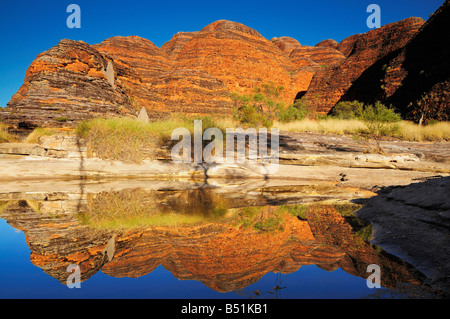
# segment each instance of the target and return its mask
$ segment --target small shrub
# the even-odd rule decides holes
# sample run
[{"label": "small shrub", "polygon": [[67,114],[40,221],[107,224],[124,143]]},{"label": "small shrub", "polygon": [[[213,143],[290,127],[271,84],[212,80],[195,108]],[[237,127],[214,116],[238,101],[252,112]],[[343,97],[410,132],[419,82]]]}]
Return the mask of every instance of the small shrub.
[{"label": "small shrub", "polygon": [[242,95],[234,93],[230,96],[235,102],[234,118],[242,124],[253,127],[257,127],[262,126],[267,128],[272,126],[278,111],[285,109],[285,105],[280,99],[280,95],[283,91],[284,87],[271,82],[263,84],[259,87],[255,88],[253,95]]},{"label": "small shrub", "polygon": [[306,105],[299,101],[298,101],[292,105],[287,106],[289,107],[281,108],[278,112],[278,121],[285,123],[302,120],[302,119],[306,117],[309,113],[308,109]]},{"label": "small shrub", "polygon": [[17,137],[16,137],[8,132],[7,126],[3,124],[0,121],[0,143],[18,142],[16,141],[18,141]]},{"label": "small shrub", "polygon": [[357,101],[344,101],[337,103],[332,109],[330,113],[331,116],[336,118],[343,119],[351,119],[360,118],[363,112],[364,106],[365,105],[361,102]]},{"label": "small shrub", "polygon": [[364,109],[362,113],[361,118],[367,127],[369,134],[376,138],[387,135],[391,136],[397,133],[400,128],[398,123],[401,121],[401,116],[395,112],[392,108],[387,107],[383,104],[377,101],[374,105],[365,105]]}]

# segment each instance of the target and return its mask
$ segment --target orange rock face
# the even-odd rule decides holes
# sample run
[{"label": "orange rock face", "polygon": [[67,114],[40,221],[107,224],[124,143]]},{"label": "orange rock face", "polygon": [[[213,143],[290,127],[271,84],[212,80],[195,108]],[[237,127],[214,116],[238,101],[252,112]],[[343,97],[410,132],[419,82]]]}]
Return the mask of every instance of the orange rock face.
[{"label": "orange rock face", "polygon": [[171,40],[167,42],[162,45],[161,50],[168,54],[170,57],[176,59],[176,58],[185,44],[191,40],[198,32],[179,32],[173,36]]},{"label": "orange rock face", "polygon": [[340,64],[346,57],[339,51],[331,47],[325,46],[316,46],[312,47],[308,46],[303,46],[296,49],[291,52],[290,57],[294,64],[299,66],[298,62],[303,60],[307,58],[311,60],[322,68],[333,66]]},{"label": "orange rock face", "polygon": [[316,44],[315,47],[326,47],[337,48],[338,44],[335,40],[331,39],[326,39]]},{"label": "orange rock face", "polygon": [[[362,35],[355,35],[343,40],[338,47],[348,58],[341,68],[333,72],[324,73],[321,80],[319,74],[310,91],[320,95],[320,84],[326,81],[330,84],[326,88],[329,94],[325,93],[321,97],[331,99],[333,94],[336,99],[342,93],[339,100],[348,101],[357,100],[368,104],[380,101],[387,105],[391,105],[407,119],[425,123],[432,119],[443,120],[450,120],[450,51],[446,42],[441,41],[450,26],[450,1],[446,1],[425,23],[419,19],[408,19],[398,24],[397,31],[403,30],[404,35],[397,35],[392,26],[381,32],[392,38],[392,44],[382,45],[380,54],[376,54],[377,45],[372,36],[369,38],[369,33]],[[348,83],[340,81],[345,73],[352,78],[351,86],[347,88]],[[404,45],[396,49],[399,44],[404,43],[415,29],[417,30]],[[365,55],[375,62],[364,61]],[[330,80],[324,79],[331,76]]]},{"label": "orange rock face", "polygon": [[[442,26],[424,29],[423,36],[417,38],[407,51],[395,53],[403,48],[425,22],[419,18],[409,18],[365,33],[351,36],[338,43],[330,39],[322,41],[313,46],[303,46],[295,39],[288,37],[274,38],[270,41],[253,29],[237,22],[219,20],[195,32],[179,32],[159,49],[151,41],[135,36],[109,38],[99,44],[89,45],[80,41],[63,40],[56,46],[40,54],[27,70],[24,83],[5,108],[0,110],[0,119],[15,128],[30,129],[37,126],[56,127],[69,127],[84,119],[98,117],[136,116],[143,106],[151,118],[158,118],[181,112],[190,115],[231,115],[234,105],[230,93],[252,94],[255,88],[270,82],[285,88],[280,98],[287,104],[291,104],[300,96],[318,112],[328,112],[338,101],[366,97],[373,99],[387,99],[397,102],[405,110],[405,103],[415,103],[421,98],[429,101],[438,99],[441,104],[431,108],[442,111],[448,102],[445,65],[437,72],[432,61],[447,61],[437,53],[429,56],[419,52],[419,47],[436,46],[434,52],[446,51],[438,45],[441,41],[436,36],[432,42],[426,40],[432,32],[426,30],[445,30],[445,22],[433,23]],[[410,78],[420,79],[414,86],[427,82],[427,88],[418,90],[423,94],[430,93],[431,98],[418,96],[413,102],[407,98],[415,89],[406,85],[399,89]],[[430,62],[421,69],[406,67],[404,63],[417,64],[425,60]],[[381,87],[374,87],[374,78],[383,83]],[[379,70],[385,63],[387,68],[381,76]],[[417,52],[417,58],[411,59],[411,52]],[[422,78],[425,73],[429,75],[425,82]]]},{"label": "orange rock face", "polygon": [[203,71],[223,82],[229,92],[246,93],[253,93],[254,88],[264,83],[271,81],[285,88],[283,98],[285,102],[292,103],[298,91],[306,88],[299,88],[297,84],[292,78],[296,68],[281,50],[275,44],[261,36],[257,31],[238,23],[220,20],[205,27],[184,45],[177,57],[175,67],[177,69],[194,69]]},{"label": "orange rock face", "polygon": [[3,110],[2,117],[9,123],[18,126],[23,123],[32,127],[38,126],[65,126],[70,122],[74,122],[87,117],[112,117],[130,113],[131,106],[128,97],[119,86],[109,82],[106,75],[106,70],[111,59],[103,55],[86,43],[69,40],[61,40],[58,45],[38,55],[26,72],[24,83],[8,104],[7,108]]},{"label": "orange rock face", "polygon": [[[299,91],[304,91],[309,85],[312,73],[300,71],[277,45],[261,36],[257,31],[238,23],[222,20],[213,23],[197,32],[179,32],[159,49],[151,41],[135,36],[111,38],[93,46],[82,42],[64,40],[53,48],[39,55],[29,68],[23,85],[0,115],[3,121],[16,127],[31,128],[38,126],[70,126],[85,118],[128,115],[135,115],[144,106],[151,119],[179,112],[204,115],[215,114],[232,115],[233,104],[230,96],[231,92],[252,93],[255,88],[269,82],[284,86],[283,101],[291,104]],[[301,46],[296,40],[290,39],[294,46]]]},{"label": "orange rock face", "polygon": [[[362,74],[366,70],[381,59],[391,53],[403,47],[419,29],[423,25],[424,20],[420,18],[409,18],[404,20],[386,25],[350,39],[347,43],[341,47],[345,54],[350,54],[342,63],[335,67],[326,68],[315,73],[307,92],[303,97],[306,102],[313,106],[320,112],[328,113],[331,108],[336,104],[351,86],[353,82],[359,78]],[[367,90],[373,90],[373,87],[368,87]]]},{"label": "orange rock face", "polygon": [[301,45],[296,39],[289,37],[280,37],[278,38],[272,38],[271,41],[272,42],[282,50],[285,54],[289,56],[293,50],[294,50],[301,47]]},{"label": "orange rock face", "polygon": [[379,80],[383,86],[383,99],[389,104],[395,105],[407,119],[427,122],[432,119],[450,121],[450,48],[446,41],[442,41],[450,27],[450,1],[447,0],[427,21],[409,42],[392,58],[384,64],[378,67]]}]

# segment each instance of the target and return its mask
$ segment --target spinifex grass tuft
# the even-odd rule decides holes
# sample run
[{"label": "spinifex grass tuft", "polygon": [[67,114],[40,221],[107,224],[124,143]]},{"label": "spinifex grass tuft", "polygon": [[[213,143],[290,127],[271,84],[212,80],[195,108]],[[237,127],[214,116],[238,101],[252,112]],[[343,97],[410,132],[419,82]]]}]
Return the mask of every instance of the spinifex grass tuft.
[{"label": "spinifex grass tuft", "polygon": [[126,118],[119,118],[117,119],[95,119],[83,122],[77,126],[76,131],[79,136],[85,139],[88,151],[88,156],[94,156],[105,159],[139,162],[143,159],[144,155],[143,149],[147,151],[146,154],[155,150],[161,143],[161,137],[156,133],[151,125],[140,122],[134,119]]}]

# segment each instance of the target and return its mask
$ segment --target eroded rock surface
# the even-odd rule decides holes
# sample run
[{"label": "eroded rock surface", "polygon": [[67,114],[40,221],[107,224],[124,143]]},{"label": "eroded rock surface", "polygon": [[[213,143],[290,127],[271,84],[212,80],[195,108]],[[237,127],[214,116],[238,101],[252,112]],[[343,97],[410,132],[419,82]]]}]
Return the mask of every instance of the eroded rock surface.
[{"label": "eroded rock surface", "polygon": [[374,226],[373,242],[383,247],[389,252],[395,254],[413,264],[431,280],[432,284],[442,290],[443,296],[450,296],[450,283],[449,276],[450,270],[449,253],[450,241],[449,237],[450,231],[450,177],[426,179],[422,182],[400,187],[391,187],[381,190],[377,196],[363,201],[364,207],[357,213],[359,217],[371,222]]},{"label": "eroded rock surface", "polygon": [[167,117],[174,113],[193,115],[218,114],[231,117],[235,105],[230,97],[231,93],[252,94],[255,88],[271,82],[284,88],[280,98],[288,105],[301,98],[317,112],[326,113],[339,101],[358,100],[369,103],[379,100],[388,105],[392,104],[409,119],[426,122],[432,119],[446,120],[449,116],[449,50],[445,40],[450,6],[447,0],[426,23],[423,19],[413,17],[389,24],[362,34],[351,35],[339,43],[330,39],[324,40],[313,46],[304,46],[296,39],[285,36],[268,40],[255,30],[238,22],[223,20],[215,21],[198,31],[177,33],[159,49],[149,40],[134,36],[118,36],[107,39],[98,44],[90,45],[81,41],[63,40],[56,46],[38,55],[26,72],[24,83],[5,108],[0,110],[0,119],[16,131],[28,131],[37,126],[51,127],[72,126],[81,120],[94,117],[136,116],[144,106],[150,119]]},{"label": "eroded rock surface", "polygon": [[[350,40],[348,45],[341,47],[345,55],[349,50],[346,46],[351,48],[351,52],[345,60],[337,66],[324,69],[316,73],[313,78],[307,92],[304,97],[305,101],[316,106],[318,111],[327,113],[342,97],[351,86],[353,82],[361,76],[363,72],[384,57],[401,48],[408,42],[419,29],[425,21],[420,18],[409,18],[404,20],[386,25],[355,37]],[[379,87],[365,87],[365,90],[379,89]]]},{"label": "eroded rock surface", "polygon": [[[1,110],[1,116],[7,123],[19,128],[31,129],[37,126],[50,127],[67,126],[86,118],[97,117],[113,117],[132,114],[132,108],[129,97],[126,93],[123,86],[118,82],[114,83],[114,73],[118,71],[111,62],[111,58],[104,56],[91,46],[81,41],[61,40],[58,45],[38,55],[26,72],[24,83],[8,104],[7,108]],[[109,73],[105,73],[109,65]]]}]

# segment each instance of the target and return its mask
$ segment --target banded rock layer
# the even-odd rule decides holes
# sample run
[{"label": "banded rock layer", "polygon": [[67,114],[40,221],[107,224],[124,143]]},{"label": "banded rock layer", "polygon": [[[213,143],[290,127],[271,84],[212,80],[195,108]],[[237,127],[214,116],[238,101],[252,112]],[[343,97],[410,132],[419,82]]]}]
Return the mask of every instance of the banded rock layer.
[{"label": "banded rock layer", "polygon": [[255,30],[240,23],[223,20],[216,21],[196,32],[179,32],[160,48],[148,40],[135,36],[109,38],[99,44],[90,45],[80,41],[62,40],[54,47],[38,55],[26,72],[24,83],[4,109],[0,109],[0,119],[14,129],[31,129],[37,126],[50,127],[69,127],[84,119],[100,117],[136,116],[143,107],[152,119],[180,112],[189,115],[232,115],[234,105],[230,93],[252,94],[255,88],[269,82],[285,87],[281,97],[287,105],[301,98],[318,112],[327,113],[340,101],[355,100],[370,102],[377,100],[392,103],[403,113],[416,120],[425,113],[430,117],[449,118],[448,71],[449,52],[444,33],[448,30],[449,1],[447,0],[428,21],[413,17],[389,24],[363,34],[355,34],[338,43],[330,39],[324,40],[313,46],[304,46],[291,37],[281,37],[268,40]]},{"label": "banded rock layer", "polygon": [[113,117],[131,113],[131,106],[130,101],[121,84],[107,78],[107,74],[114,72],[115,66],[110,58],[101,54],[91,46],[81,41],[61,40],[58,45],[38,55],[26,72],[24,83],[2,112],[1,117],[17,127],[23,126],[32,128],[38,126],[64,126],[69,121],[77,121],[89,117]]},{"label": "banded rock layer", "polygon": [[[405,46],[380,60],[367,70],[349,89],[343,98],[348,99],[356,99],[366,102],[371,102],[375,100],[381,100],[393,105],[407,118],[417,122],[423,120],[425,123],[431,119],[444,120],[450,121],[450,47],[447,41],[442,41],[450,28],[450,1],[446,1],[427,21]],[[376,88],[377,83],[379,88],[370,92],[365,91],[364,87]]]},{"label": "banded rock layer", "polygon": [[[419,29],[423,25],[424,20],[420,18],[409,18],[404,20],[386,25],[350,39],[343,47],[343,55],[349,54],[347,58],[337,66],[326,68],[315,73],[310,85],[304,97],[306,102],[314,105],[318,111],[327,113],[341,98],[358,78],[370,67],[381,59],[404,46]],[[373,83],[370,87],[366,87],[365,90],[374,90]]]}]

